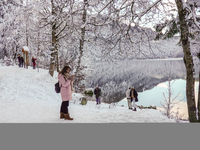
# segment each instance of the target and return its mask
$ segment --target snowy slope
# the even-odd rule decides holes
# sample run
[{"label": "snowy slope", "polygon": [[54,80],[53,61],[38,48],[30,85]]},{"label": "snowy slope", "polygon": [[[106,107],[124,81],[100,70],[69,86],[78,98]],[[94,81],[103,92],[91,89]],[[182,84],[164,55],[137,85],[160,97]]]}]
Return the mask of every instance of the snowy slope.
[{"label": "snowy slope", "polygon": [[71,116],[75,119],[72,121],[63,120],[59,119],[59,113],[61,101],[60,94],[55,93],[54,89],[54,85],[57,81],[56,77],[50,77],[47,70],[40,69],[40,71],[34,70],[32,68],[26,69],[15,66],[0,66],[0,115],[0,123],[122,123],[126,123],[130,122],[134,123],[139,122],[156,122],[160,123],[165,122],[176,122],[173,120],[169,120],[166,116],[162,115],[160,111],[156,110],[140,110],[139,107],[137,112],[130,111],[125,107],[109,105],[110,104],[103,103],[100,105],[96,105],[95,101],[88,101],[87,105],[84,106],[80,105],[80,100],[81,94],[73,94],[73,99],[70,103],[69,110]]}]

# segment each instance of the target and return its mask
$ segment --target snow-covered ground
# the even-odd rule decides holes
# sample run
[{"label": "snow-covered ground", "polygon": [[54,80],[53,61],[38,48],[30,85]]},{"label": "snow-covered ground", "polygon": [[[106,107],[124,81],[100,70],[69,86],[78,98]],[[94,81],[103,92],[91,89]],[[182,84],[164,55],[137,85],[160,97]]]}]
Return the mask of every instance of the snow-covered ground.
[{"label": "snow-covered ground", "polygon": [[[57,73],[52,77],[48,74],[48,70],[39,69],[41,70],[29,68],[28,69],[20,68],[17,66],[0,66],[0,123],[150,123],[148,122],[157,123],[173,123],[177,122],[173,119],[169,119],[160,112],[160,111],[152,109],[144,109],[140,110],[139,107],[136,112],[130,110],[126,107],[119,106],[103,103],[100,105],[96,105],[96,102],[92,101],[88,101],[87,105],[80,105],[80,98],[82,95],[78,93],[73,93],[73,99],[70,103],[69,109],[70,115],[75,120],[71,121],[59,119],[59,114],[61,102],[60,94],[55,93],[54,89],[54,85],[57,81]],[[184,123],[190,123],[187,121],[180,121]]]}]

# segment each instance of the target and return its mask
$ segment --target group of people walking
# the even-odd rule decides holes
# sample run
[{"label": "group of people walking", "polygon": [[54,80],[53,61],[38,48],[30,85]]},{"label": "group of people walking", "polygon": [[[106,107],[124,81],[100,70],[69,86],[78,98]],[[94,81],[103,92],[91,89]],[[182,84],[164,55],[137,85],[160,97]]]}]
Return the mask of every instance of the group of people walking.
[{"label": "group of people walking", "polygon": [[[135,91],[134,87],[129,87],[129,88],[126,92],[126,96],[128,104],[128,108],[134,111],[137,111],[135,102],[138,102],[138,94],[136,90]],[[97,106],[99,104],[101,104],[101,91],[100,87],[96,87],[94,91],[94,93],[96,96],[96,101],[97,103],[96,102]],[[134,106],[134,110],[133,108]]]},{"label": "group of people walking", "polygon": [[[25,68],[25,64],[24,59],[21,55],[18,55],[17,59],[18,57],[19,67],[23,67],[24,66]],[[36,63],[37,58],[36,60],[36,58],[32,57],[33,69],[35,69]]]},{"label": "group of people walking", "polygon": [[[126,96],[128,103],[129,110],[130,108],[131,110],[136,111],[136,106],[135,102],[138,102],[138,96],[137,98],[138,94],[137,91],[133,88],[135,87],[129,87],[129,88],[126,92]],[[134,110],[133,108],[134,106]]]},{"label": "group of people walking", "polygon": [[[71,68],[68,66],[64,66],[62,70],[59,72],[58,77],[60,89],[61,97],[62,101],[60,109],[60,119],[70,120],[74,120],[70,116],[68,108],[69,106],[69,101],[73,100],[72,99],[72,94],[74,90],[73,87],[74,75],[70,75]],[[126,92],[127,102],[128,100],[128,106],[130,110],[136,111],[136,107],[135,102],[139,101],[138,100],[137,95],[138,97],[138,94],[134,87],[130,87]],[[101,91],[100,87],[96,87],[94,90],[94,94],[96,95],[96,105],[101,104]],[[132,104],[133,102],[133,106]],[[134,110],[133,108],[134,106]]]},{"label": "group of people walking", "polygon": [[18,58],[19,66],[19,67],[23,67],[24,62],[24,58],[20,55],[16,58]]}]

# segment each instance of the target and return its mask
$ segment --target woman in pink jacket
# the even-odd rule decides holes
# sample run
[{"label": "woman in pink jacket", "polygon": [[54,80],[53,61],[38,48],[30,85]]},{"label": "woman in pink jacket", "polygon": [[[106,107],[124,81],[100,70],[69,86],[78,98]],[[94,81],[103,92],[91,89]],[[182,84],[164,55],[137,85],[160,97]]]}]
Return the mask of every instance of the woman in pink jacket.
[{"label": "woman in pink jacket", "polygon": [[61,120],[63,118],[66,120],[72,120],[74,119],[69,116],[68,108],[70,99],[71,101],[72,99],[73,88],[72,84],[73,86],[74,75],[70,76],[69,71],[70,73],[71,68],[68,66],[66,66],[59,72],[58,77],[58,78],[61,89],[60,93],[61,93],[62,102],[60,112],[60,116]]}]

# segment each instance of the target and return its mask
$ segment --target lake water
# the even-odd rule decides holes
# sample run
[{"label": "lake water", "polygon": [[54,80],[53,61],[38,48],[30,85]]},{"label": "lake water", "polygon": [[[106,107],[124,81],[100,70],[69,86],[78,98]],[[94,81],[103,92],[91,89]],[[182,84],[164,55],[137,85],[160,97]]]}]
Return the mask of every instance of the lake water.
[{"label": "lake water", "polygon": [[[184,106],[186,103],[186,71],[184,63],[182,59],[166,59],[160,60],[133,60],[119,61],[114,63],[110,62],[98,62],[89,67],[92,69],[88,72],[89,76],[86,80],[86,88],[95,88],[95,86],[100,86],[102,91],[102,100],[107,103],[116,103],[119,105],[123,105],[127,108],[127,102],[125,98],[125,94],[128,87],[134,86],[134,87],[138,93],[139,102],[135,103],[138,105],[149,106],[155,106],[159,107],[162,105],[159,103],[164,101],[163,93],[167,91],[168,80],[170,76],[173,82],[172,90],[173,88],[173,94],[172,98],[179,94],[176,100],[182,100]],[[196,90],[198,90],[198,74],[199,70],[198,65],[198,60],[197,57],[194,61],[195,68]]]},{"label": "lake water", "polygon": [[[157,85],[157,86],[150,90],[147,90],[143,92],[138,92],[138,97],[139,101],[135,104],[141,106],[155,106],[158,108],[156,109],[162,110],[161,102],[163,105],[165,100],[163,93],[165,93],[166,97],[168,96],[168,80],[167,82],[161,83]],[[176,100],[178,101],[182,100],[181,101],[179,104],[175,105],[172,111],[176,112],[178,107],[179,111],[179,113],[183,115],[181,118],[184,119],[188,119],[188,113],[186,95],[186,81],[182,79],[175,79],[177,80],[173,80],[170,82],[174,84],[173,85],[171,89],[173,90],[173,95],[170,97],[173,99],[177,96]],[[198,89],[199,85],[199,81],[196,81],[195,84],[195,95],[196,105],[197,107]],[[125,98],[123,99],[116,104],[120,106],[128,107],[127,99]]]}]

